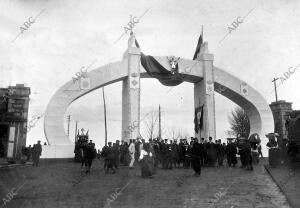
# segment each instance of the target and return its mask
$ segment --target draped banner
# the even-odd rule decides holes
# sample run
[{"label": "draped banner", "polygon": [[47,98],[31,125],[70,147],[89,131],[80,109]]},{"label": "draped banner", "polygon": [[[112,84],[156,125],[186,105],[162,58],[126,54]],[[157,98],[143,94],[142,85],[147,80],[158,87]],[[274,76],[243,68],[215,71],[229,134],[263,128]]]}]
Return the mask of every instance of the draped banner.
[{"label": "draped banner", "polygon": [[[178,73],[178,63],[176,63],[176,67],[173,71],[173,73],[165,68],[152,56],[148,56],[142,53],[141,54],[141,63],[144,68],[150,76],[158,79],[160,83],[161,83],[166,86],[174,86],[178,85],[182,83],[184,77]],[[135,38],[135,44],[137,48],[141,48],[137,40]]]},{"label": "draped banner", "polygon": [[173,73],[170,71],[166,69],[152,56],[147,56],[142,53],[141,56],[141,63],[142,65],[150,76],[158,79],[163,85],[170,86],[175,86],[181,84],[183,81],[183,76],[178,73],[178,63],[176,63],[175,73]]}]

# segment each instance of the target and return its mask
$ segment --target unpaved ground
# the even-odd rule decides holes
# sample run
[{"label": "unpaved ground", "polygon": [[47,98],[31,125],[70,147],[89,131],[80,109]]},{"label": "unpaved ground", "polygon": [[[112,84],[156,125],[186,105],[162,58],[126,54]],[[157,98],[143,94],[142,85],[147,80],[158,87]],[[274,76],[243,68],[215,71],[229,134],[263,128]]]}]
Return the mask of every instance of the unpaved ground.
[{"label": "unpaved ground", "polygon": [[[71,163],[43,164],[39,167],[33,167],[29,166],[14,168],[0,170],[0,197],[6,201],[6,206],[19,208],[36,207],[40,208],[79,207],[123,207],[127,208],[170,207],[186,208],[195,207],[201,207],[205,208],[210,207],[234,208],[241,207],[245,208],[259,207],[263,208],[276,207],[284,208],[289,206],[286,199],[265,171],[262,165],[256,166],[254,172],[248,172],[238,168],[230,169],[226,167],[218,168],[208,168],[202,169],[202,175],[198,178],[192,176],[194,171],[182,169],[164,170],[159,169],[156,176],[151,179],[144,179],[139,177],[140,174],[138,166],[135,170],[129,170],[123,166],[115,175],[105,175],[100,161],[96,161],[91,174],[89,175],[81,174],[79,164]],[[8,200],[7,193],[14,192],[12,199]]]},{"label": "unpaved ground", "polygon": [[282,191],[286,194],[290,201],[294,208],[295,207],[300,207],[300,186],[299,188],[300,180],[300,167],[286,166],[282,166],[274,168],[271,167],[267,165],[266,167],[276,182],[281,188]]}]

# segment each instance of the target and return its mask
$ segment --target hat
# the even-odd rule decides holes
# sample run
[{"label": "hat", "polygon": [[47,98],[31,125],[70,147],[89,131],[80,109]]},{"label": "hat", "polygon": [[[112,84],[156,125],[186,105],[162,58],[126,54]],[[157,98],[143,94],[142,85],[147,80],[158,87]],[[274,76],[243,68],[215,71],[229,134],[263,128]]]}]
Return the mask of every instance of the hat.
[{"label": "hat", "polygon": [[265,135],[267,138],[279,137],[279,134],[277,133],[269,133]]}]

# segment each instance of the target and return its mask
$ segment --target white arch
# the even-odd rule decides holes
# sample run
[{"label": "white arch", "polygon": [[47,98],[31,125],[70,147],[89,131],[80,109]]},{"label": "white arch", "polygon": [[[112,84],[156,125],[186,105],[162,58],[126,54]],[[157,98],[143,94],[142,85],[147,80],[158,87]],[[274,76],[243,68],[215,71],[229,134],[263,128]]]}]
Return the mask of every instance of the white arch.
[{"label": "white arch", "polygon": [[[128,76],[127,65],[127,59],[121,61],[106,65],[88,72],[88,76],[91,81],[91,86],[89,90],[79,90],[79,83],[73,84],[73,81],[69,81],[56,91],[49,103],[47,107],[44,119],[44,130],[47,140],[50,145],[72,145],[72,143],[65,134],[63,122],[64,122],[64,115],[69,105],[77,99],[92,91],[104,86],[124,79]],[[215,90],[242,107],[246,112],[249,117],[251,127],[250,134],[255,132],[263,136],[267,133],[274,131],[274,125],[273,116],[268,104],[261,94],[248,85],[248,96],[241,95],[240,90],[240,86],[243,81],[223,70],[217,67],[214,67],[214,72]],[[194,83],[203,79],[203,67],[201,61],[194,61],[186,59],[182,59],[179,63],[179,72],[185,76],[184,81],[192,82]],[[161,64],[167,68],[169,68],[166,57],[155,57]],[[141,78],[149,77],[149,76],[141,65]],[[188,71],[182,70],[189,66],[193,66]],[[225,88],[227,90],[218,90],[221,88]]]}]

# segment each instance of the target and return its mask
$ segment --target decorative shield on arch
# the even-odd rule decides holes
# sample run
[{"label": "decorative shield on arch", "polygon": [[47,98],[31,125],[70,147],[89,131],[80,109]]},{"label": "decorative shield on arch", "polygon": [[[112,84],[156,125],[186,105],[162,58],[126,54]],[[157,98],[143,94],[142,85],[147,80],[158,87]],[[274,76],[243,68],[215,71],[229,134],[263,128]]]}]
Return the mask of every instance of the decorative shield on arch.
[{"label": "decorative shield on arch", "polygon": [[86,77],[86,78],[81,77],[80,80],[80,89],[82,90],[86,90],[90,89],[90,78]]},{"label": "decorative shield on arch", "polygon": [[138,73],[134,72],[135,73],[131,73],[130,78],[130,89],[139,89],[140,86],[139,77]]}]

